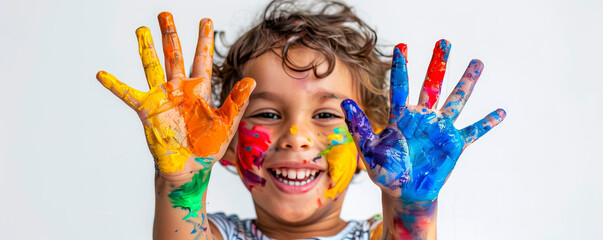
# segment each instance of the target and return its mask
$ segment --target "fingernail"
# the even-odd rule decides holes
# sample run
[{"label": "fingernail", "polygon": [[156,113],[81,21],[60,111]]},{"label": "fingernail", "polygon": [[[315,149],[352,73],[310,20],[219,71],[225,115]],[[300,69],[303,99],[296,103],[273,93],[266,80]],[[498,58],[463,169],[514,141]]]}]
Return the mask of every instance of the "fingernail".
[{"label": "fingernail", "polygon": [[500,108],[496,110],[497,115],[495,119],[499,121],[503,120],[506,116],[506,111],[503,109]]},{"label": "fingernail", "polygon": [[402,58],[404,59],[404,64],[408,63],[407,58],[407,45],[403,43],[400,43],[395,47],[394,52],[394,60]]},{"label": "fingernail", "polygon": [[442,58],[443,61],[447,61],[449,54],[451,46],[450,42],[445,39],[442,39],[437,42],[434,48],[434,52],[438,51],[442,53],[443,53]]},{"label": "fingernail", "polygon": [[244,103],[248,98],[251,92],[255,87],[255,82],[253,79],[249,78],[244,78],[237,83],[231,94],[232,99],[235,101],[238,106],[239,107],[243,105]]},{"label": "fingernail", "polygon": [[139,45],[139,54],[142,54],[144,49],[148,49],[153,44],[151,35],[150,31],[147,27],[143,26],[141,27],[140,27],[136,30],[136,34]]},{"label": "fingernail", "polygon": [[469,64],[465,73],[464,76],[472,79],[476,79],[479,78],[483,70],[484,66],[483,62],[481,60],[477,59],[473,59]]},{"label": "fingernail", "polygon": [[201,29],[203,30],[203,33],[205,37],[209,37],[212,32],[213,32],[212,29],[213,24],[212,20],[208,18],[204,18],[203,20],[202,18],[200,25],[201,25],[200,28]]},{"label": "fingernail", "polygon": [[168,12],[163,12],[158,15],[159,24],[162,32],[164,34],[176,32],[176,31],[172,14]]}]

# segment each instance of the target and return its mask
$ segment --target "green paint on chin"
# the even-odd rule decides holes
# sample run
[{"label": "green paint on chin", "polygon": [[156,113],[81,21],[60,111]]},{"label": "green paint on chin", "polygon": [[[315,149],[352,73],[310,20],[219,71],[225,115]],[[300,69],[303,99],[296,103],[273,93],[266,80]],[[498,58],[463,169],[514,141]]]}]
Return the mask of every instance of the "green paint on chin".
[{"label": "green paint on chin", "polygon": [[171,192],[168,196],[170,198],[174,208],[178,207],[189,211],[189,214],[182,219],[185,220],[191,217],[195,218],[199,217],[198,212],[202,207],[202,200],[203,194],[206,190],[208,185],[211,172],[211,169],[202,169],[197,173],[193,175],[192,181],[184,184],[177,189]]}]

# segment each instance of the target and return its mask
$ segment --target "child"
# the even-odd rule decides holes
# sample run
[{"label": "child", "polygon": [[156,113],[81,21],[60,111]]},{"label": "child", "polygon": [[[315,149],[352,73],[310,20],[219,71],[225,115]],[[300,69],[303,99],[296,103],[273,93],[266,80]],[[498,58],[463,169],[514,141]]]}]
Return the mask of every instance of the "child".
[{"label": "child", "polygon": [[[168,12],[159,15],[166,69],[165,76],[160,64],[148,28],[142,27],[136,31],[142,61],[150,88],[147,93],[132,89],[104,71],[97,73],[97,79],[138,113],[143,124],[147,141],[156,164],[156,208],[154,237],[158,239],[361,239],[384,238],[407,239],[435,239],[437,196],[463,149],[500,122],[506,114],[500,108],[471,126],[459,130],[453,127],[453,123],[470,95],[483,67],[479,60],[473,60],[457,86],[440,109],[436,109],[450,45],[446,40],[437,41],[418,105],[407,105],[408,83],[406,68],[406,45],[400,44],[394,49],[390,88],[390,101],[384,95],[386,65],[375,48],[376,38],[374,31],[355,16],[345,4],[327,1],[317,12],[307,9],[297,10],[293,1],[274,0],[266,9],[263,21],[234,43],[217,74],[218,95],[222,106],[217,109],[213,108],[211,89],[213,46],[213,25],[210,19],[202,19],[192,72],[187,78],[178,38],[172,17]],[[240,220],[235,216],[206,213],[205,196],[212,167],[219,159],[235,165],[243,182],[253,196],[257,220]],[[339,217],[346,189],[356,171],[364,168],[382,191],[383,215],[364,221],[345,222]]]}]

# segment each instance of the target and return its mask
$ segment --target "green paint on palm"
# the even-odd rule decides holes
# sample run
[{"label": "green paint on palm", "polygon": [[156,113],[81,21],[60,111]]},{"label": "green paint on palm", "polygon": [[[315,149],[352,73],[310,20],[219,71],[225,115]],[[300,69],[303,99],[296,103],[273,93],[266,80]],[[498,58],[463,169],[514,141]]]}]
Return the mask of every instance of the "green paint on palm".
[{"label": "green paint on palm", "polygon": [[177,189],[173,191],[168,195],[172,203],[174,208],[178,207],[189,211],[189,214],[184,217],[183,220],[187,219],[191,217],[199,217],[198,212],[202,207],[202,200],[203,194],[206,190],[208,185],[211,171],[210,169],[202,169],[197,173],[193,175],[192,181],[184,184]]}]

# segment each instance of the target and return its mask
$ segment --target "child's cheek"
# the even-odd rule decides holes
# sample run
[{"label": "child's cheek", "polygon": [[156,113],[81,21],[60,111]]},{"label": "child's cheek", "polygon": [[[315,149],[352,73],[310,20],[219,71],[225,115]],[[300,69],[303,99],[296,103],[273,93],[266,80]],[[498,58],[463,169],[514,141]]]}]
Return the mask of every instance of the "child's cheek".
[{"label": "child's cheek", "polygon": [[328,136],[330,142],[327,147],[327,149],[321,152],[321,155],[325,156],[329,165],[329,173],[335,185],[330,185],[328,189],[325,192],[325,198],[335,199],[336,195],[344,191],[350,183],[357,168],[357,150],[353,140],[346,127],[340,127],[333,130],[334,133]]},{"label": "child's cheek", "polygon": [[271,129],[258,125],[254,126],[251,130],[245,128],[246,122],[241,121],[238,132],[237,160],[237,168],[246,186],[250,191],[255,186],[259,185],[264,186],[266,180],[253,172],[254,168],[258,170],[260,169],[264,160],[266,150],[267,152],[271,143],[270,138]]}]

